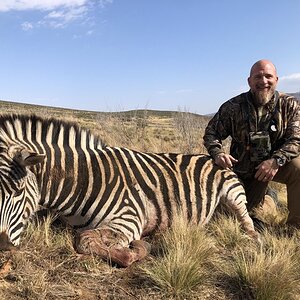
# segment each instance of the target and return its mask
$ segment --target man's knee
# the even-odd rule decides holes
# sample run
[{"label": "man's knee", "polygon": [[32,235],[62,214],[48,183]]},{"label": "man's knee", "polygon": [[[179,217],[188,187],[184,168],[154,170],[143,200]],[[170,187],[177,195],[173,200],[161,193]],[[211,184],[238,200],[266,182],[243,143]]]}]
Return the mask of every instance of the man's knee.
[{"label": "man's knee", "polygon": [[300,156],[297,156],[299,157],[293,159],[285,165],[279,169],[277,173],[274,178],[274,181],[281,182],[279,183],[289,184],[299,180],[300,176]]}]

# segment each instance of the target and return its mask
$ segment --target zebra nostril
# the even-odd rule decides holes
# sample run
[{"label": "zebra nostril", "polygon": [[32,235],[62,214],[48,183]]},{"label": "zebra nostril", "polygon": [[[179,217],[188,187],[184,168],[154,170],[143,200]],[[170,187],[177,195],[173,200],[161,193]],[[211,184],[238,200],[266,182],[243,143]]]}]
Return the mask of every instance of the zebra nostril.
[{"label": "zebra nostril", "polygon": [[0,232],[0,251],[9,251],[13,249],[14,247],[12,243],[10,241],[8,236],[6,232],[2,232],[1,234]]}]

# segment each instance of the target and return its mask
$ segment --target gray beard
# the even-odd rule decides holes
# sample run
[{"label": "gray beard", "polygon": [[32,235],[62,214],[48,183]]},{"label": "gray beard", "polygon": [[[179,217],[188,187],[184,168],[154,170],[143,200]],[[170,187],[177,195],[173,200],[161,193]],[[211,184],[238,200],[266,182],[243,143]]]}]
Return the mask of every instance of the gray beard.
[{"label": "gray beard", "polygon": [[272,98],[274,94],[274,90],[270,90],[267,92],[263,91],[255,92],[254,95],[254,100],[256,105],[259,106],[263,106],[269,102]]}]

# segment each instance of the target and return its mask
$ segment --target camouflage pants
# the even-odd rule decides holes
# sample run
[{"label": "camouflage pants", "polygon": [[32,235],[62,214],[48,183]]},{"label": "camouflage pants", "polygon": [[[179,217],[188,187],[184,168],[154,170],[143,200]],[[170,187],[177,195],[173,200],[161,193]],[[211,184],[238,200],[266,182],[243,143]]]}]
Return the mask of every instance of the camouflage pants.
[{"label": "camouflage pants", "polygon": [[[286,185],[287,189],[287,202],[289,213],[287,223],[300,228],[300,156],[297,157],[282,167],[280,167],[277,173],[273,179],[273,181],[281,183]],[[247,197],[248,205],[248,209],[250,210],[259,204],[263,198],[265,194],[268,183],[262,182],[255,179],[249,179],[247,180],[243,180],[245,187]]]}]

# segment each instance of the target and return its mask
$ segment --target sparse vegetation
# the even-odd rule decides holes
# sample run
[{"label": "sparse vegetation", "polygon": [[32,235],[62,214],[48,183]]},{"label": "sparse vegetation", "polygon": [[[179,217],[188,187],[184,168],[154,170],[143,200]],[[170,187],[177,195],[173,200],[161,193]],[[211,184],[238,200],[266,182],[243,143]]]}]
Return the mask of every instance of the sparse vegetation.
[{"label": "sparse vegetation", "polygon": [[[73,248],[74,232],[69,228],[53,226],[51,217],[47,217],[44,222],[39,222],[35,225],[30,224],[24,234],[20,250],[10,253],[0,253],[0,299],[85,299],[89,300],[104,299],[214,299],[218,300],[239,299],[288,299],[295,300],[300,298],[300,231],[291,231],[283,225],[286,214],[285,192],[281,185],[273,185],[279,191],[280,208],[268,215],[265,211],[257,211],[264,220],[272,225],[262,232],[264,243],[260,248],[244,234],[234,217],[220,214],[204,229],[196,225],[188,224],[179,215],[175,219],[172,228],[153,237],[150,241],[153,246],[153,250],[148,258],[125,269],[113,267],[95,257],[78,255]],[[183,112],[175,113],[144,111],[117,113],[99,113],[64,110],[63,116],[100,133],[107,144],[127,147],[150,152],[179,152],[200,153],[204,152],[202,141],[203,130],[209,118]],[[63,112],[57,109],[21,106],[1,102],[3,112],[33,112],[49,116],[61,116]]]},{"label": "sparse vegetation", "polygon": [[161,246],[160,255],[154,259],[149,263],[141,268],[145,273],[148,279],[152,282],[154,286],[168,295],[181,298],[195,297],[195,289],[203,288],[213,281],[214,276],[213,265],[217,257],[216,252],[215,242],[211,237],[207,235],[203,227],[193,224],[188,224],[182,215],[180,214],[174,218],[173,226],[166,232],[162,234],[160,244]]},{"label": "sparse vegetation", "polygon": [[242,247],[231,254],[231,259],[226,258],[221,264],[223,273],[225,277],[224,282],[230,283],[230,289],[235,290],[245,299],[256,299],[260,300],[269,299],[280,299],[284,300],[291,299],[299,299],[300,287],[299,250],[299,241],[296,235],[277,237],[267,231],[264,234],[265,245],[261,250],[254,247]]}]

